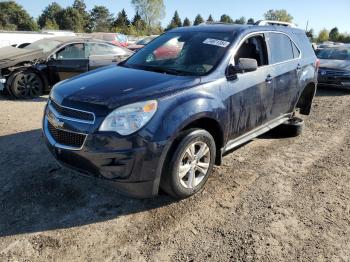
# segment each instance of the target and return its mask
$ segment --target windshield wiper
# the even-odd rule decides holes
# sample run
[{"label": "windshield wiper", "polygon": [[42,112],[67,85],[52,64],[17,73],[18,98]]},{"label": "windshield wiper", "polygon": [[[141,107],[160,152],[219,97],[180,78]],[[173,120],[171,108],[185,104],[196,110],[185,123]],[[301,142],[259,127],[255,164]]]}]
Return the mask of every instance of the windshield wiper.
[{"label": "windshield wiper", "polygon": [[131,68],[144,70],[149,71],[174,75],[192,75],[192,73],[190,72],[183,71],[176,69],[163,67],[155,66],[137,65],[129,65],[123,64],[122,66],[128,67]]},{"label": "windshield wiper", "polygon": [[188,74],[188,72],[183,71],[175,69],[170,68],[158,67],[153,66],[149,66],[145,68],[147,69],[145,70],[149,69],[156,72],[169,74],[176,75],[184,74]]}]

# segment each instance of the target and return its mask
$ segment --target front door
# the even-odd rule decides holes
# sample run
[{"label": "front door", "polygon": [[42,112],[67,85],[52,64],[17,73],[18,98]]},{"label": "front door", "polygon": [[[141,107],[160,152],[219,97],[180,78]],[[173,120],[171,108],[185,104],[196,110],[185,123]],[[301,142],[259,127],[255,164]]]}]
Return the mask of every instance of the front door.
[{"label": "front door", "polygon": [[73,43],[75,44],[70,44],[64,47],[55,53],[50,59],[47,64],[48,66],[49,76],[51,84],[53,84],[66,79],[70,78],[74,76],[82,73],[88,71],[89,67],[89,61],[86,56],[85,49],[85,43]]},{"label": "front door", "polygon": [[236,65],[239,58],[247,58],[256,59],[258,64],[258,68],[256,71],[237,74],[237,78],[233,80],[227,80],[228,91],[231,92],[229,100],[230,104],[228,108],[230,108],[231,122],[230,135],[229,139],[233,139],[255,128],[272,119],[271,112],[273,96],[273,89],[272,80],[270,74],[270,70],[268,66],[268,58],[267,47],[265,42],[265,38],[263,34],[259,34],[251,37],[244,41],[238,49],[234,58],[234,62]]}]

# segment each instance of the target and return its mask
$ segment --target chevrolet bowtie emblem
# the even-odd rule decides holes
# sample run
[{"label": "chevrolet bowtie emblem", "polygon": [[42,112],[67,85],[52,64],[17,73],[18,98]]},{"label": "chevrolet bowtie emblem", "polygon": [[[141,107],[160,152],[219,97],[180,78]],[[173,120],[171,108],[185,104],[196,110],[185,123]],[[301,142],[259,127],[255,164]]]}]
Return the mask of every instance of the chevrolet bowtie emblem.
[{"label": "chevrolet bowtie emblem", "polygon": [[65,123],[59,120],[59,119],[52,115],[50,120],[51,120],[52,125],[56,126],[54,127],[58,127],[62,128],[64,124]]}]

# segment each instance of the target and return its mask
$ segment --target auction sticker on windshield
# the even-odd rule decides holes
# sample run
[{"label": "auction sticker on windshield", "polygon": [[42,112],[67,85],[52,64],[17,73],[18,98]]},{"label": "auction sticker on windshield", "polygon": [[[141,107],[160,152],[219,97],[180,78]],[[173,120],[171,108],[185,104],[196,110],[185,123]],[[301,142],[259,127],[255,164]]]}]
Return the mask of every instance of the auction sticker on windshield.
[{"label": "auction sticker on windshield", "polygon": [[210,38],[208,38],[202,42],[205,44],[214,45],[216,46],[223,47],[225,48],[226,47],[231,43],[223,40],[214,39]]}]

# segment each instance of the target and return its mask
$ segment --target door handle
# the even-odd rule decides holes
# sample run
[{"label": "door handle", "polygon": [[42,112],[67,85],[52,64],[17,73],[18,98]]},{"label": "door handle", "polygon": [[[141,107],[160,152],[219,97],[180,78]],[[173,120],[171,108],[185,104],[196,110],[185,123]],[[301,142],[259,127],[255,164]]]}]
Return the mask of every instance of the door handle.
[{"label": "door handle", "polygon": [[273,79],[271,75],[268,75],[265,81],[268,83],[271,83]]}]

